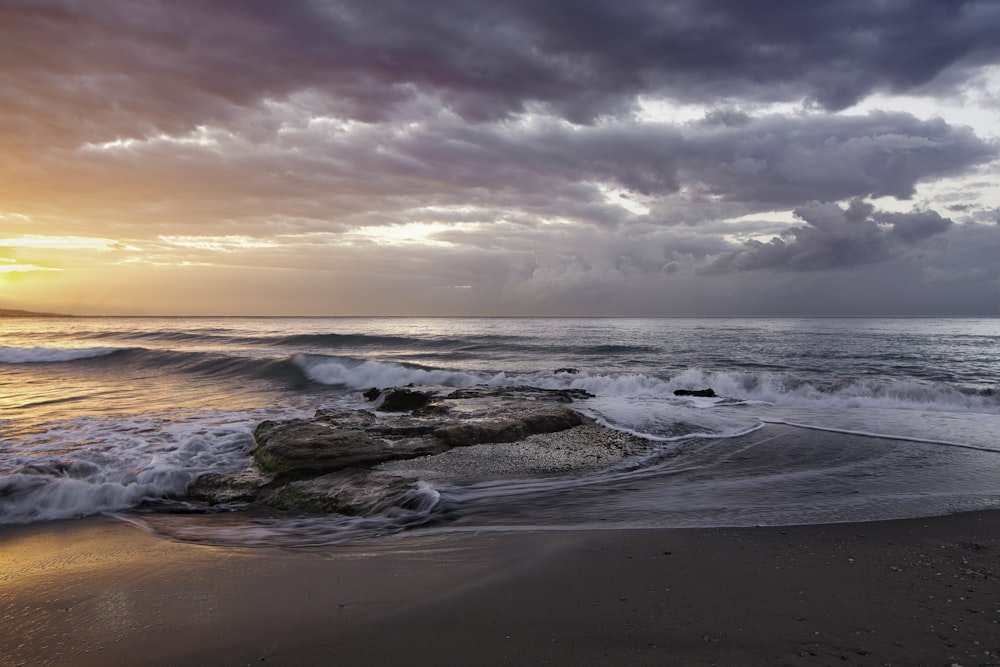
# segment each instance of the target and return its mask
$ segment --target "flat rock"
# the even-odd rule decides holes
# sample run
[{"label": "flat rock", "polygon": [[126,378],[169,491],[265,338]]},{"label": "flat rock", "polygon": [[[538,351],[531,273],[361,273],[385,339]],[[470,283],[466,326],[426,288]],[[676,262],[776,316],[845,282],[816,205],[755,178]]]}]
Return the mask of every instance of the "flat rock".
[{"label": "flat rock", "polygon": [[582,415],[572,410],[556,408],[527,414],[517,418],[479,422],[469,421],[443,426],[434,430],[433,435],[444,443],[448,448],[486,443],[513,442],[537,433],[549,433],[564,430],[583,423]]},{"label": "flat rock", "polygon": [[310,479],[297,481],[281,486],[264,499],[264,504],[279,509],[323,513],[336,513],[348,516],[366,516],[376,513],[386,506],[404,506],[407,495],[413,493],[417,486],[417,479],[386,472],[361,469],[353,469],[331,473]]},{"label": "flat rock", "polygon": [[262,474],[256,469],[252,468],[240,472],[228,474],[210,473],[199,476],[188,488],[186,494],[186,498],[213,505],[252,502],[258,498],[262,490],[272,481],[272,477]]},{"label": "flat rock", "polygon": [[385,460],[386,442],[368,436],[364,431],[353,429],[343,429],[324,421],[298,419],[283,421],[265,421],[258,425],[253,434],[257,446],[252,452],[255,462],[262,471],[273,474],[279,474],[297,471],[326,472],[357,465],[378,463]]},{"label": "flat rock", "polygon": [[[375,470],[376,466],[418,458],[431,459],[450,450],[497,443],[514,443],[536,436],[570,430],[593,421],[562,405],[591,396],[579,389],[550,390],[524,386],[502,388],[482,386],[445,392],[442,387],[385,389],[376,398],[373,391],[365,392],[365,398],[375,399],[370,409],[320,408],[312,418],[261,422],[254,431],[256,446],[252,452],[257,470],[231,475],[204,475],[191,486],[186,497],[206,503],[245,502],[280,509],[367,516],[387,509],[425,501],[428,493],[417,491],[417,478],[402,471]],[[568,463],[554,463],[552,453],[531,469],[558,469]],[[572,461],[576,438],[568,437],[569,451],[563,458]]]}]

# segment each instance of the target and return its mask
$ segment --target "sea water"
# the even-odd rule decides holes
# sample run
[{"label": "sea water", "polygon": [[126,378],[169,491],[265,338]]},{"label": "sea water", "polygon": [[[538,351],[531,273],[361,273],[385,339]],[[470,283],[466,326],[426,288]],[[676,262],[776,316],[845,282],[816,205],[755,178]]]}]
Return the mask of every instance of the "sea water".
[{"label": "sea water", "polygon": [[[783,524],[910,517],[1000,506],[1000,319],[647,319],[523,318],[14,318],[0,322],[0,525],[64,519],[109,511],[176,538],[235,543],[316,544],[401,531]],[[640,436],[652,443],[647,452],[599,471],[518,479],[422,483],[404,508],[364,519],[287,516],[253,517],[237,511],[195,516],[180,514],[177,500],[199,475],[247,469],[255,425],[265,419],[307,417],[320,407],[364,408],[362,389],[412,384],[450,387],[526,385],[584,389],[595,396],[572,406],[606,426]],[[714,389],[715,398],[674,396],[675,389]]]}]

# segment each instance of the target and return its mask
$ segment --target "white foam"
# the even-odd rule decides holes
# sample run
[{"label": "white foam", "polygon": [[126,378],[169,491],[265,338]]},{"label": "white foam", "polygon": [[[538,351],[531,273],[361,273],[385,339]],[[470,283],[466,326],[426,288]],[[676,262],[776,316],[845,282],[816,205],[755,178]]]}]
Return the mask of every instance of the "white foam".
[{"label": "white foam", "polygon": [[[252,445],[252,428],[266,415],[245,413],[220,413],[208,411],[185,415],[179,414],[127,419],[79,418],[52,423],[48,431],[21,436],[12,454],[0,461],[0,524],[69,518],[129,508],[146,501],[182,495],[189,484],[201,474],[235,472],[249,465],[248,452]],[[266,416],[289,416],[283,413]]]},{"label": "white foam", "polygon": [[760,428],[763,422],[755,415],[750,413],[721,413],[680,400],[648,399],[624,399],[617,397],[598,397],[585,402],[585,410],[602,425],[655,441],[670,442],[693,438],[714,438],[733,437],[750,433]]},{"label": "white foam", "polygon": [[[978,423],[1000,414],[997,396],[964,393],[949,385],[912,381],[891,381],[866,378],[842,381],[825,386],[788,375],[767,372],[713,371],[691,367],[666,378],[640,373],[599,373],[584,369],[572,374],[544,370],[527,373],[478,373],[453,370],[417,368],[396,363],[317,355],[296,355],[295,361],[313,381],[356,389],[413,384],[464,387],[481,384],[497,387],[527,385],[548,389],[582,389],[597,397],[584,405],[605,425],[640,436],[663,441],[700,437],[727,437],[748,433],[767,420],[791,419],[797,424],[927,440],[949,441],[947,428],[953,429],[957,441],[980,446],[993,426]],[[934,415],[954,415],[953,420],[940,422],[935,438],[912,433],[908,429],[916,410],[920,412],[920,424],[935,423]],[[718,397],[675,396],[673,391],[712,388]],[[855,423],[860,416],[868,418],[859,426]]]},{"label": "white foam", "polygon": [[0,346],[0,363],[16,364],[29,363],[43,363],[64,362],[103,356],[128,348],[104,347],[70,348],[22,347]]},{"label": "white foam", "polygon": [[322,384],[359,389],[374,387],[382,388],[412,384],[466,387],[485,382],[489,377],[480,374],[457,371],[427,369],[408,367],[400,364],[318,355],[295,354],[292,361],[300,367],[309,379]]},{"label": "white foam", "polygon": [[1000,413],[1000,403],[996,396],[965,393],[950,385],[906,380],[889,381],[864,378],[844,381],[826,386],[790,375],[765,372],[713,371],[697,368],[689,368],[666,377],[640,373],[602,373],[581,369],[577,374],[557,373],[547,370],[524,373],[497,372],[492,374],[456,370],[419,368],[396,363],[319,355],[297,354],[292,359],[312,381],[355,389],[397,386],[412,384],[463,387],[481,384],[496,386],[529,385],[549,389],[582,389],[598,396],[675,401],[674,390],[713,388],[719,398],[684,397],[684,404],[710,409],[724,399],[728,402],[756,402],[779,405],[827,405],[840,408],[853,407],[919,408]]},{"label": "white foam", "polygon": [[418,482],[415,487],[397,495],[386,498],[369,517],[347,516],[334,513],[320,516],[286,516],[279,518],[256,517],[249,521],[238,513],[214,515],[209,523],[197,516],[163,515],[120,516],[119,518],[159,536],[199,543],[219,545],[303,547],[336,544],[360,539],[397,534],[433,522],[441,497],[441,493],[427,482]]},{"label": "white foam", "polygon": [[[77,517],[135,506],[145,500],[162,496],[170,490],[154,483],[99,481],[54,477],[44,479],[37,475],[19,474],[0,478],[0,523],[19,523]],[[174,489],[175,493],[183,490],[190,479],[189,474],[185,481]]]}]

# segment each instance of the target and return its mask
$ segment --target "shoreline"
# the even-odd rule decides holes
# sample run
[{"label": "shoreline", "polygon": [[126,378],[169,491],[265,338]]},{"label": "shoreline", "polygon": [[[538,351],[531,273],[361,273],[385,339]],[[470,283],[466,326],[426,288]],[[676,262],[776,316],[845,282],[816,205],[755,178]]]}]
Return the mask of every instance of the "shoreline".
[{"label": "shoreline", "polygon": [[367,541],[336,547],[287,549],[207,546],[165,541],[108,517],[0,528],[0,665],[197,664],[202,665],[397,664],[401,662],[479,665],[696,664],[866,665],[903,664],[1000,665],[1000,509],[936,517],[872,522],[778,527],[457,533]]}]

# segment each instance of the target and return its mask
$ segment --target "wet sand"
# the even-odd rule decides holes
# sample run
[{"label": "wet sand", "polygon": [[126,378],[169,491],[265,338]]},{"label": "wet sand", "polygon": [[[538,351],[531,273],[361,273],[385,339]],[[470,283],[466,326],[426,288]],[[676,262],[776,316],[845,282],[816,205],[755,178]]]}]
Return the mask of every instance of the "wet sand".
[{"label": "wet sand", "polygon": [[491,665],[717,664],[816,665],[1000,665],[1000,512],[981,512],[927,519],[782,528],[489,533],[399,539],[346,547],[290,550],[226,548],[174,543],[154,538],[129,525],[105,518],[0,529],[0,665],[349,665],[434,664]]}]

